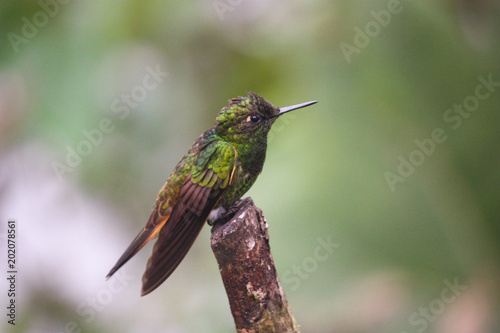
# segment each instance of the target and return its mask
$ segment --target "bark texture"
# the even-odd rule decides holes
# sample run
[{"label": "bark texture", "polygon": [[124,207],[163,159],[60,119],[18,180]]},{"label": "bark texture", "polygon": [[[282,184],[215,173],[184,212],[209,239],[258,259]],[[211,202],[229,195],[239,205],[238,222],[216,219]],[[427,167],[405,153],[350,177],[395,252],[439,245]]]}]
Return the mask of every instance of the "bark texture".
[{"label": "bark texture", "polygon": [[260,209],[255,206],[251,197],[238,202],[236,214],[226,223],[221,219],[214,222],[211,238],[211,246],[217,260],[223,281],[229,300],[230,306],[235,323],[238,332],[299,332],[295,319],[291,313],[283,290],[279,281],[270,249],[269,242],[268,226]]}]

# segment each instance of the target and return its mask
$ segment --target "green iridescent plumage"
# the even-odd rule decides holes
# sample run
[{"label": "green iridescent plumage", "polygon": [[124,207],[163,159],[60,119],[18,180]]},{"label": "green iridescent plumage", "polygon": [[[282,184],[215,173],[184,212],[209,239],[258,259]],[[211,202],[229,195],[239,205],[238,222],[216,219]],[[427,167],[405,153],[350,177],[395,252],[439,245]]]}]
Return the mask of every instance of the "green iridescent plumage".
[{"label": "green iridescent plumage", "polygon": [[160,192],[147,223],[109,273],[108,278],[112,275],[149,241],[158,235],[158,240],[155,244],[152,255],[149,260],[143,278],[142,296],[147,294],[159,286],[175,269],[185,256],[212,211],[217,215],[223,213],[236,203],[253,184],[263,168],[267,146],[267,135],[276,118],[289,111],[310,105],[317,102],[310,102],[279,109],[258,95],[250,92],[248,96],[231,99],[228,105],[222,109],[217,117],[215,126],[201,135],[177,165]]}]

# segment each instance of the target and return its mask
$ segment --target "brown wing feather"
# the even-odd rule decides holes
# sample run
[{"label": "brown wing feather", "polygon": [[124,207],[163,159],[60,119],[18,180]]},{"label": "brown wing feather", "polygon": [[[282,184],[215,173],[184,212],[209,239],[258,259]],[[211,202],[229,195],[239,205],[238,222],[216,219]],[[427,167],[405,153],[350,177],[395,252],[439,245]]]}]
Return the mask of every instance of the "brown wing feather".
[{"label": "brown wing feather", "polygon": [[154,246],[152,255],[148,261],[146,269],[143,277],[142,296],[146,295],[155,289],[168,278],[180,263],[187,253],[197,237],[210,213],[217,203],[223,191],[208,187],[204,187],[191,182],[190,174],[186,179],[180,192],[180,196],[178,201],[174,207],[168,221],[159,233],[159,238]]},{"label": "brown wing feather", "polygon": [[105,278],[109,278],[120,268],[129,260],[149,241],[156,236],[170,216],[169,212],[168,210],[167,215],[162,215],[157,207],[161,207],[162,202],[155,206],[145,227],[140,232],[125,251],[114,266]]}]

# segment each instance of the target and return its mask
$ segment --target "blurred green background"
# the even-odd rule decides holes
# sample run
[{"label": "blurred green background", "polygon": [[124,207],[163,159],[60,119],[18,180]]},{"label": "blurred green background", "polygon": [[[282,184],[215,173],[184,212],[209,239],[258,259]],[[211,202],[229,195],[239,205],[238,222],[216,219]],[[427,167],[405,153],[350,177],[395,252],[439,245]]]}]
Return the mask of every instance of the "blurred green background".
[{"label": "blurred green background", "polygon": [[266,214],[273,256],[292,311],[303,332],[500,332],[500,130],[500,1],[246,1],[228,0],[183,2],[149,1],[0,1],[0,170],[1,266],[5,272],[7,219],[17,219],[17,326],[7,324],[7,280],[0,279],[2,306],[0,332],[233,332],[234,325],[218,269],[209,245],[210,227],[205,227],[185,260],[168,281],[146,298],[139,295],[142,273],[153,246],[149,245],[107,282],[104,277],[146,221],[158,191],[179,159],[201,133],[212,126],[217,113],[230,99],[254,90],[279,107],[317,99],[319,104],[281,117],[270,134],[265,170],[248,194]]}]

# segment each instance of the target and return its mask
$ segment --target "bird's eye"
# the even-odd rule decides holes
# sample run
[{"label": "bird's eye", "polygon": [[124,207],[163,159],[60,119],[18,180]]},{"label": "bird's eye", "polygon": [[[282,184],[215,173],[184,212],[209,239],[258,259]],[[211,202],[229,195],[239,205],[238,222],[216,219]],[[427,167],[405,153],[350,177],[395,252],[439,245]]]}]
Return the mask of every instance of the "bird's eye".
[{"label": "bird's eye", "polygon": [[261,117],[258,115],[250,115],[252,116],[248,116],[246,120],[248,122],[257,123],[261,121]]}]

